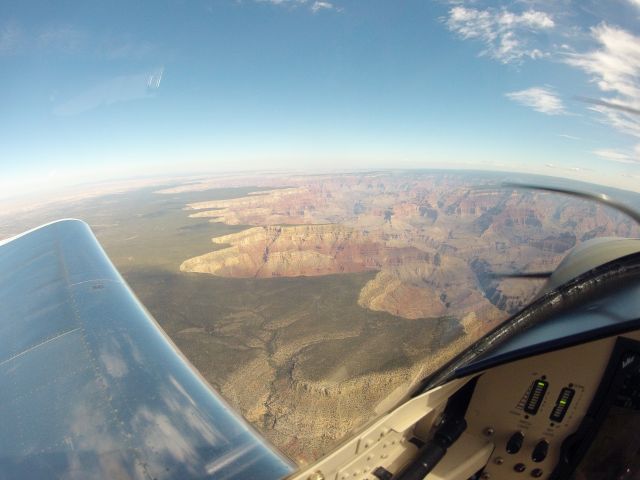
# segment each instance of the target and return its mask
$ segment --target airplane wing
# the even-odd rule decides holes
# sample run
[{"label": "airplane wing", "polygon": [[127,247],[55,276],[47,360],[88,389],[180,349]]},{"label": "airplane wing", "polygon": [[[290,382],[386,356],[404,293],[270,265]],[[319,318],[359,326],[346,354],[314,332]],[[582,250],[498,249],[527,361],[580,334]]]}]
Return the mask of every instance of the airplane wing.
[{"label": "airplane wing", "polygon": [[0,478],[16,479],[41,478],[79,479],[100,478],[137,479],[242,478],[279,479],[293,470],[293,465],[271,447],[214,392],[180,353],[137,299],[113,266],[86,224],[76,220],[64,220],[44,226],[0,244]]}]

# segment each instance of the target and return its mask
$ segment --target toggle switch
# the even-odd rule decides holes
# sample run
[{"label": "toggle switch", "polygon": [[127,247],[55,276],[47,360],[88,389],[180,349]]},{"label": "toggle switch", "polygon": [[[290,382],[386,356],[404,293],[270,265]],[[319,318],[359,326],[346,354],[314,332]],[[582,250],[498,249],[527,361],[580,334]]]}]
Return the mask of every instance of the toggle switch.
[{"label": "toggle switch", "polygon": [[547,441],[543,439],[538,442],[534,448],[531,459],[535,462],[540,462],[544,461],[547,455],[549,445]]},{"label": "toggle switch", "polygon": [[515,432],[509,439],[507,443],[506,448],[507,453],[511,454],[515,454],[519,452],[522,446],[524,438],[524,434],[521,432]]}]

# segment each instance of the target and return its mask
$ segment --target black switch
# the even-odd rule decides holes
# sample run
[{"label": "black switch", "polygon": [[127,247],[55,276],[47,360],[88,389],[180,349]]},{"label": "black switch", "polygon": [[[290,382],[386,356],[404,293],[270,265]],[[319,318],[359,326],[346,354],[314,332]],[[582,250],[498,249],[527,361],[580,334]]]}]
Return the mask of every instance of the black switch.
[{"label": "black switch", "polygon": [[383,467],[379,466],[373,473],[374,477],[375,477],[380,480],[390,480],[393,476],[390,472]]},{"label": "black switch", "polygon": [[511,454],[515,454],[519,452],[522,446],[524,438],[524,434],[521,432],[515,432],[510,438],[507,443],[506,448],[507,453]]},{"label": "black switch", "polygon": [[521,473],[525,471],[527,466],[521,463],[519,463],[514,466],[514,470],[519,473]]},{"label": "black switch", "polygon": [[549,443],[545,440],[540,440],[536,445],[532,453],[532,457],[531,457],[534,462],[542,462],[546,458],[548,451]]}]

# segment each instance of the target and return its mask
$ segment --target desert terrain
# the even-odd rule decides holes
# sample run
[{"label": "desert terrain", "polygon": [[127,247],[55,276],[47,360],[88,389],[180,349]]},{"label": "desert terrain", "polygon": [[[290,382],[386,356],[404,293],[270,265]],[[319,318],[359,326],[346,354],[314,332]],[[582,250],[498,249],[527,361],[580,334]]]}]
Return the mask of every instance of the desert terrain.
[{"label": "desert terrain", "polygon": [[[466,346],[527,304],[541,286],[541,280],[496,279],[491,272],[551,271],[574,245],[597,236],[639,236],[638,228],[621,215],[591,203],[544,193],[495,188],[502,180],[543,182],[549,179],[474,172],[413,171],[407,172],[367,172],[309,175],[275,173],[197,177],[96,197],[0,216],[0,239],[57,218],[74,217],[86,220],[128,283],[184,354],[222,396],[286,454],[299,463],[310,462],[389,407],[416,383]],[[630,202],[638,202],[638,195],[607,190]]]}]

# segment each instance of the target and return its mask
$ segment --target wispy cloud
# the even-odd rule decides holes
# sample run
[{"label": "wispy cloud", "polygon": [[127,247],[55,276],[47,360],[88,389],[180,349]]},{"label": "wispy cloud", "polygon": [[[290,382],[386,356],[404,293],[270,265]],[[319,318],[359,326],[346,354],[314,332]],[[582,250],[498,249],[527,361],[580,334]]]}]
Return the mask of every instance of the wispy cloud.
[{"label": "wispy cloud", "polygon": [[[592,37],[598,45],[596,49],[583,53],[569,54],[566,58],[566,63],[582,70],[588,74],[591,80],[606,96],[599,102],[593,102],[591,109],[601,113],[608,124],[623,132],[640,138],[640,117],[632,111],[640,109],[640,38],[620,28],[607,25],[603,23],[591,29]],[[625,106],[625,108],[611,108],[611,104]]]},{"label": "wispy cloud", "polygon": [[137,38],[133,35],[125,33],[126,34],[110,35],[104,37],[98,46],[100,51],[104,57],[110,60],[131,59],[140,59],[151,56],[158,52],[157,46],[150,42],[142,39]]},{"label": "wispy cloud", "polygon": [[572,166],[556,165],[558,164],[545,163],[545,167],[553,169],[562,170],[572,172],[579,172],[594,171],[591,169],[582,167]]},{"label": "wispy cloud", "polygon": [[637,163],[637,160],[630,155],[622,151],[613,149],[599,149],[591,152],[601,158],[610,161],[621,163],[625,163],[630,164]]},{"label": "wispy cloud", "polygon": [[578,141],[578,140],[582,140],[581,138],[573,135],[565,134],[557,134],[557,136],[568,139]]},{"label": "wispy cloud", "polygon": [[36,34],[34,43],[36,48],[71,54],[81,51],[87,44],[88,35],[85,32],[70,25],[59,25],[57,26],[49,26]]},{"label": "wispy cloud", "polygon": [[[475,2],[450,1],[451,7],[445,20],[447,27],[461,38],[481,42],[485,48],[479,53],[505,63],[518,63],[530,59],[553,58],[584,72],[602,94],[600,98],[578,97],[573,98],[589,104],[589,110],[599,117],[600,121],[619,132],[633,136],[637,145],[623,149],[600,148],[591,152],[604,160],[640,165],[640,115],[640,36],[617,26],[602,23],[587,30],[580,25],[568,23],[570,17],[557,8],[557,2],[526,0],[521,2],[526,10],[515,11],[515,7],[503,8],[468,7]],[[512,100],[549,115],[569,114],[558,94],[548,88],[534,87],[528,89],[505,94]],[[640,7],[640,0],[625,0],[630,5]],[[573,140],[578,139],[570,135],[560,134],[565,138]],[[591,48],[584,48],[585,43],[591,43]]]},{"label": "wispy cloud", "polygon": [[255,0],[259,3],[269,3],[275,5],[289,5],[302,4],[307,2],[307,0]]},{"label": "wispy cloud", "polygon": [[594,99],[587,97],[580,96],[576,96],[575,99],[581,101],[585,103],[602,106],[622,111],[636,115],[640,115],[640,109],[631,107],[627,105],[621,104],[616,102],[612,102],[598,99]]},{"label": "wispy cloud", "polygon": [[525,106],[532,108],[536,111],[549,115],[558,115],[566,113],[565,109],[561,100],[556,93],[549,89],[544,87],[533,87],[524,90],[507,93],[506,96],[510,99]]},{"label": "wispy cloud", "polygon": [[333,4],[329,2],[325,1],[314,1],[314,2],[311,7],[311,10],[315,13],[316,13],[321,10],[330,10],[335,8]]},{"label": "wispy cloud", "polygon": [[515,13],[506,9],[493,9],[489,8],[483,10],[461,6],[456,6],[450,9],[446,23],[448,28],[464,39],[473,39],[484,42],[485,48],[480,55],[487,55],[504,63],[516,62],[526,58],[537,59],[546,55],[540,48],[533,46],[536,33],[549,30],[555,27],[555,23],[551,16],[544,12],[530,9],[520,13]]},{"label": "wispy cloud", "polygon": [[54,110],[54,114],[64,116],[79,114],[99,107],[111,105],[116,103],[152,97],[161,84],[163,68],[150,72],[138,74],[119,76],[106,80],[91,87],[72,98],[57,106]]},{"label": "wispy cloud", "polygon": [[51,25],[35,30],[30,30],[23,28],[23,26],[16,22],[8,22],[0,26],[0,56],[13,55],[30,51],[38,51],[48,53],[54,52],[59,53],[77,53],[87,46],[87,35],[82,31],[69,25]]},{"label": "wispy cloud", "polygon": [[30,53],[65,55],[87,54],[93,57],[105,58],[110,60],[127,59],[137,59],[150,56],[157,50],[154,45],[147,41],[139,39],[133,35],[124,33],[101,35],[87,31],[70,24],[51,24],[42,26],[38,28],[27,28],[15,21],[0,23],[0,57]]},{"label": "wispy cloud", "polygon": [[273,5],[295,7],[304,5],[309,6],[309,8],[313,13],[317,13],[323,10],[334,10],[339,12],[343,9],[338,7],[333,3],[328,1],[320,0],[316,0],[312,2],[309,0],[255,0],[256,2],[261,3],[269,3]]}]

